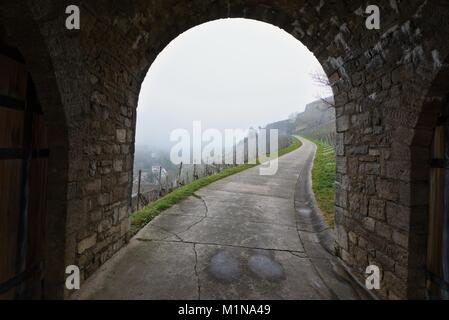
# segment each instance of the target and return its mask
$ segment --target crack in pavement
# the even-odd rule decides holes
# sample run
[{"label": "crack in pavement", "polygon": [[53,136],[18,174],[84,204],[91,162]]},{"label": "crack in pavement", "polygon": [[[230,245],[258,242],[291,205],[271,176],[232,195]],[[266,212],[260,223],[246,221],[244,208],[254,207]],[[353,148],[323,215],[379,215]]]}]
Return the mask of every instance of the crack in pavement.
[{"label": "crack in pavement", "polygon": [[186,229],[178,233],[181,234],[185,233],[195,226],[200,223],[208,217],[202,217],[201,219],[187,227]]},{"label": "crack in pavement", "polygon": [[198,265],[198,255],[196,249],[196,245],[197,244],[193,243],[193,248],[195,256],[195,260],[194,271],[197,278],[198,296],[198,300],[201,300],[201,287],[199,274],[197,269]]},{"label": "crack in pavement", "polygon": [[206,202],[203,198],[203,197],[195,193],[193,193],[192,196],[202,201],[204,205],[206,210],[205,213],[205,217],[208,217],[208,210],[209,210]]},{"label": "crack in pavement", "polygon": [[[170,231],[165,228],[160,226],[155,223],[150,223],[149,225],[153,226],[162,230],[174,236],[180,240],[181,242],[185,242],[184,241],[180,235],[190,230],[191,228],[200,223],[206,218],[208,217],[207,212],[208,214],[208,207],[205,201],[202,197],[197,195],[194,193],[191,195],[201,200],[203,203],[205,207],[205,215],[199,220],[190,225],[185,229],[181,231],[176,233]],[[167,238],[165,238],[161,240],[165,240]]]},{"label": "crack in pavement", "polygon": [[[174,236],[182,242],[184,242],[184,241],[177,233],[167,230],[167,229],[156,224],[151,224],[151,226],[153,226],[173,236]],[[169,237],[166,237],[162,239],[160,240],[164,240],[168,238]],[[140,241],[140,238],[139,239]]]},{"label": "crack in pavement", "polygon": [[302,255],[298,254],[300,252],[291,251],[287,251],[291,254],[296,257],[303,259],[311,259],[304,253],[300,254]]},{"label": "crack in pavement", "polygon": [[[294,223],[277,223],[273,221],[266,219],[264,221],[253,219],[243,219],[230,216],[231,217],[212,216],[208,216],[206,217],[202,217],[205,218],[201,220],[203,220],[206,218],[210,220],[215,220],[226,221],[237,222],[246,223],[261,224],[277,226],[293,229],[297,227],[295,226],[296,222]],[[185,216],[181,214],[176,214],[171,213],[166,215],[177,216]],[[192,217],[200,217],[197,215],[189,215]],[[187,230],[185,230],[181,232],[185,232]],[[194,224],[201,222],[199,221]],[[299,230],[302,231],[307,231],[305,230]]]},{"label": "crack in pavement", "polygon": [[[279,199],[284,200],[290,200],[290,197],[288,196],[270,195],[270,194],[253,191],[248,191],[242,190],[238,192],[238,194],[245,195],[249,195],[262,196]],[[219,188],[210,187],[211,190],[218,191],[225,191],[227,190],[217,189]]]},{"label": "crack in pavement", "polygon": [[[301,254],[305,254],[305,252],[285,249],[265,248],[258,247],[242,246],[238,245],[222,244],[218,243],[198,242],[184,240],[182,241],[178,241],[163,239],[149,239],[137,238],[137,240],[149,242],[161,242],[174,243],[195,244],[204,245],[225,247],[238,248],[256,250],[274,251],[281,252],[294,253]],[[309,258],[307,257],[302,257],[305,258]]]},{"label": "crack in pavement", "polygon": [[188,231],[192,228],[200,223],[205,219],[208,218],[208,207],[204,199],[200,196],[194,193],[191,195],[198,199],[200,199],[203,203],[206,209],[204,217],[203,217],[199,220],[189,226],[184,230],[178,233],[181,234],[185,233]]}]

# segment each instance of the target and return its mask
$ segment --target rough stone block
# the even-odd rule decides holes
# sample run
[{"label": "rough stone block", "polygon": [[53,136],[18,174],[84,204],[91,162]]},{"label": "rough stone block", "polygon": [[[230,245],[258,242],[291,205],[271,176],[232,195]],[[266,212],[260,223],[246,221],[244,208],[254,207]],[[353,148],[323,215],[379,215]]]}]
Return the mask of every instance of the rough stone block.
[{"label": "rough stone block", "polygon": [[408,237],[406,233],[403,233],[399,231],[393,231],[392,238],[394,242],[395,243],[400,246],[404,248],[408,248]]},{"label": "rough stone block", "polygon": [[116,138],[119,143],[126,143],[127,135],[127,130],[125,129],[117,129],[116,132]]},{"label": "rough stone block", "polygon": [[337,225],[336,229],[337,235],[337,241],[341,247],[342,248],[346,250],[348,250],[349,247],[348,242],[348,235],[346,231],[341,225]]},{"label": "rough stone block", "polygon": [[408,231],[410,226],[410,212],[409,208],[398,205],[392,202],[388,202],[386,206],[387,223],[391,226],[400,229],[404,231]]},{"label": "rough stone block", "polygon": [[129,219],[125,219],[121,222],[120,227],[120,236],[125,236],[128,232],[130,229],[130,221]]},{"label": "rough stone block", "polygon": [[375,230],[376,234],[386,239],[387,240],[391,240],[392,235],[392,231],[391,227],[382,222],[378,221],[377,221],[375,226]]},{"label": "rough stone block", "polygon": [[114,160],[113,164],[113,168],[115,172],[122,172],[123,170],[123,160]]},{"label": "rough stone block", "polygon": [[341,251],[341,259],[350,267],[354,265],[354,257],[347,251],[343,249]]},{"label": "rough stone block", "polygon": [[376,221],[373,219],[369,217],[367,217],[363,219],[363,224],[367,231],[374,232],[375,230],[375,225]]},{"label": "rough stone block", "polygon": [[97,234],[95,233],[90,236],[83,239],[78,243],[78,254],[83,254],[84,252],[85,251],[89,249],[95,245],[97,240]]},{"label": "rough stone block", "polygon": [[368,146],[366,145],[351,145],[353,146],[348,146],[346,149],[347,152],[346,152],[348,156],[351,155],[366,155],[368,152]]},{"label": "rough stone block", "polygon": [[338,173],[346,174],[345,173],[347,172],[346,169],[347,162],[345,157],[341,157],[339,155],[336,159],[336,168]]},{"label": "rough stone block", "polygon": [[347,208],[348,198],[348,196],[346,190],[344,190],[340,184],[336,184],[336,205],[342,208]]},{"label": "rough stone block", "polygon": [[388,271],[392,271],[394,270],[395,260],[379,251],[376,251],[376,260],[382,268],[382,270]]},{"label": "rough stone block", "polygon": [[336,155],[339,156],[344,156],[345,154],[345,145],[344,141],[345,137],[344,138],[344,133],[337,133],[336,142]]},{"label": "rough stone block", "polygon": [[349,240],[352,244],[357,245],[358,241],[358,237],[357,236],[354,232],[350,231],[348,234],[348,236]]},{"label": "rough stone block", "polygon": [[112,225],[112,221],[110,217],[103,219],[98,226],[98,228],[97,228],[99,233],[103,232],[110,229]]},{"label": "rough stone block", "polygon": [[93,194],[97,193],[101,191],[101,179],[97,179],[90,181],[85,185],[85,189],[87,193],[92,194]]},{"label": "rough stone block", "polygon": [[119,215],[119,220],[121,221],[125,219],[126,218],[128,218],[128,206],[126,205],[121,207],[120,206]]},{"label": "rough stone block", "polygon": [[337,132],[341,133],[342,132],[348,131],[350,127],[350,116],[348,115],[343,115],[336,119],[336,122]]},{"label": "rough stone block", "polygon": [[399,196],[399,187],[397,182],[384,179],[379,179],[377,180],[376,185],[376,189],[378,197],[385,200],[389,200],[394,201],[398,200]]},{"label": "rough stone block", "polygon": [[369,210],[368,215],[373,218],[377,220],[384,221],[385,219],[385,209],[386,205],[385,201],[381,200],[371,199],[369,203]]}]

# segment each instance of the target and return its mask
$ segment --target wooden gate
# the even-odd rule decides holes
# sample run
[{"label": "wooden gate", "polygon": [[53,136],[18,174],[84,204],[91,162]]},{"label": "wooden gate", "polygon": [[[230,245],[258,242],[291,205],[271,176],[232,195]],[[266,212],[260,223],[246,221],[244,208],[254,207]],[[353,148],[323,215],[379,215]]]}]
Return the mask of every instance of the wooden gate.
[{"label": "wooden gate", "polygon": [[28,73],[23,59],[17,51],[8,47],[0,46],[0,203],[0,299],[19,299],[40,298],[42,294],[42,280],[44,232],[44,217],[46,197],[48,154],[47,135],[40,106],[38,102],[34,86]]},{"label": "wooden gate", "polygon": [[432,148],[431,172],[430,181],[429,230],[427,256],[427,290],[429,299],[449,299],[449,195],[449,123],[448,110],[439,118],[438,125],[435,130]]}]

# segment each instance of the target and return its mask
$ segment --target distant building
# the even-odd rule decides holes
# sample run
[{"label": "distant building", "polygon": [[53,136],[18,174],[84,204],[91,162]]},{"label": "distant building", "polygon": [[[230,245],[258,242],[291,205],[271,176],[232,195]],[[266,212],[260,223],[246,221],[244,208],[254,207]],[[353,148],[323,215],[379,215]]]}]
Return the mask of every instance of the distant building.
[{"label": "distant building", "polygon": [[160,166],[152,166],[152,173],[157,174],[159,174],[160,168]]},{"label": "distant building", "polygon": [[156,166],[152,166],[152,173],[157,175],[158,177],[159,173],[160,172],[161,172],[161,176],[166,176],[167,174],[167,170],[164,168],[158,165]]}]

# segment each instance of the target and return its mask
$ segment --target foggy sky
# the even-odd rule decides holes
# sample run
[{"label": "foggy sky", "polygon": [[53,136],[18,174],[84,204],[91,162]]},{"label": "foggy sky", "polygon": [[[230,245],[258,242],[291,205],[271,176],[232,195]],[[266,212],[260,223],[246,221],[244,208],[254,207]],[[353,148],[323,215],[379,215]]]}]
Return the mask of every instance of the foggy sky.
[{"label": "foggy sky", "polygon": [[153,146],[172,145],[169,141],[170,132],[178,127],[192,131],[192,121],[202,120],[203,129],[212,128],[222,130],[227,129],[256,127],[287,118],[291,113],[303,111],[306,104],[329,94],[327,90],[312,80],[310,74],[318,71],[322,72],[322,67],[310,51],[288,33],[269,24],[247,19],[221,19],[197,26],[180,35],[162,51],[152,65],[142,85],[138,106],[137,121],[136,144]]}]

